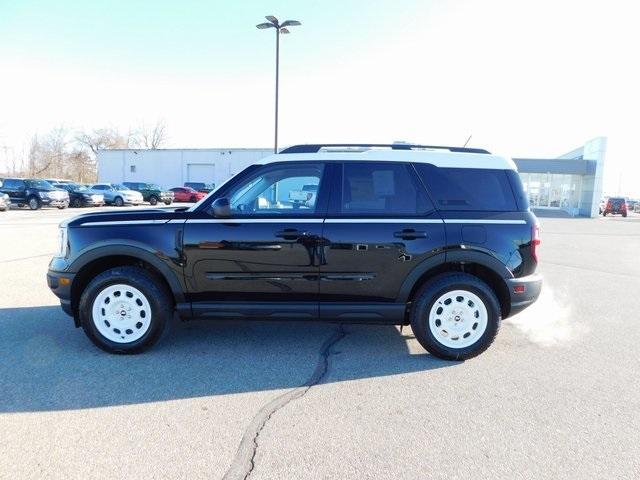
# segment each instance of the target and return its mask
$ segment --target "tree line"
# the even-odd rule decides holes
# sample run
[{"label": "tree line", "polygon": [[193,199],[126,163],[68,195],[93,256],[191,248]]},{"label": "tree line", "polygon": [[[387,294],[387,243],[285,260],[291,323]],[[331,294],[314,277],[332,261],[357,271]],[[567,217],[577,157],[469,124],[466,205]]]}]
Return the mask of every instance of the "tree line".
[{"label": "tree line", "polygon": [[15,176],[35,178],[54,178],[67,179],[82,183],[89,183],[97,181],[97,154],[99,150],[114,149],[158,149],[165,145],[167,141],[165,122],[160,121],[150,127],[144,125],[124,132],[116,128],[108,127],[85,131],[76,131],[63,127],[58,127],[45,134],[34,134],[30,140],[27,148],[22,155],[13,154],[10,159],[5,149],[5,176]]}]

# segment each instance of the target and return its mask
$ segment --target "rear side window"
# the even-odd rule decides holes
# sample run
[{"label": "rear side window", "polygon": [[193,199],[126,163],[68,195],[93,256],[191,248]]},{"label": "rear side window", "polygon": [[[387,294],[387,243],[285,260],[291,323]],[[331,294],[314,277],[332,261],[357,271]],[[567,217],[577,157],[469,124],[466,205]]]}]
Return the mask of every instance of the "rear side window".
[{"label": "rear side window", "polygon": [[430,192],[437,208],[441,210],[468,211],[518,211],[516,202],[506,170],[494,169],[454,168],[442,168],[427,164],[415,164],[416,169]]},{"label": "rear side window", "polygon": [[345,162],[343,169],[343,180],[341,206],[341,213],[347,215],[410,216],[423,214],[434,209],[424,190],[409,165],[396,163],[372,162]]}]

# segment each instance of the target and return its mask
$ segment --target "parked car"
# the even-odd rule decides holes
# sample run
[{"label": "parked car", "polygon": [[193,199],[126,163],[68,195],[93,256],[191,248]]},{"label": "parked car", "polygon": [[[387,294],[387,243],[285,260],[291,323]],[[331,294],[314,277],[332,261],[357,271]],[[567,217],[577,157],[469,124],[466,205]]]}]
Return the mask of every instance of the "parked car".
[{"label": "parked car", "polygon": [[83,207],[97,207],[105,205],[104,195],[95,193],[84,185],[72,183],[62,183],[60,184],[53,184],[53,186],[66,190],[69,195],[69,205],[76,208]]},{"label": "parked car", "polygon": [[197,182],[185,182],[183,187],[188,187],[193,189],[199,192],[205,193],[205,194],[210,192],[215,189],[215,184],[211,183]]},{"label": "parked car", "polygon": [[200,200],[206,196],[206,193],[201,192],[197,191],[192,188],[188,187],[174,187],[169,190],[174,194],[174,200],[177,202],[196,202]]},{"label": "parked car", "polygon": [[155,184],[139,182],[124,182],[123,185],[133,190],[141,193],[143,197],[143,200],[148,202],[152,205],[156,205],[158,202],[162,202],[166,205],[170,205],[174,201],[174,196],[173,192],[164,190],[159,186]]},{"label": "parked car", "polygon": [[44,179],[48,182],[52,184],[69,184],[74,183],[73,181],[64,179]]},{"label": "parked car", "polygon": [[0,211],[7,211],[10,209],[11,203],[10,199],[8,194],[4,193],[0,193]]},{"label": "parked car", "polygon": [[118,184],[100,183],[89,186],[89,192],[97,194],[103,194],[105,203],[117,206],[130,205],[137,206],[143,202],[142,193],[131,190],[123,185]]},{"label": "parked car", "polygon": [[49,182],[41,179],[6,178],[3,182],[0,192],[8,194],[10,198],[11,203],[20,207],[27,205],[30,209],[35,210],[45,206],[51,206],[63,209],[67,207],[69,203],[69,194],[64,190],[53,187]]},{"label": "parked car", "polygon": [[627,204],[627,207],[628,211],[635,211],[636,207],[639,203],[639,201],[635,199],[628,199],[626,200]]},{"label": "parked car", "polygon": [[[519,312],[537,300],[543,282],[537,273],[539,230],[513,161],[478,149],[401,145],[347,152],[316,145],[300,145],[263,159],[239,173],[203,201],[187,209],[91,213],[61,223],[59,249],[48,266],[47,283],[60,300],[63,308],[98,347],[113,353],[140,353],[158,340],[176,311],[182,319],[286,319],[410,325],[418,341],[435,356],[462,361],[484,352],[494,340],[501,320]],[[294,209],[287,194],[312,182],[319,185],[315,202]]]},{"label": "parked car", "polygon": [[605,205],[602,215],[605,216],[608,214],[620,214],[626,218],[628,210],[626,200],[624,197],[609,197]]}]

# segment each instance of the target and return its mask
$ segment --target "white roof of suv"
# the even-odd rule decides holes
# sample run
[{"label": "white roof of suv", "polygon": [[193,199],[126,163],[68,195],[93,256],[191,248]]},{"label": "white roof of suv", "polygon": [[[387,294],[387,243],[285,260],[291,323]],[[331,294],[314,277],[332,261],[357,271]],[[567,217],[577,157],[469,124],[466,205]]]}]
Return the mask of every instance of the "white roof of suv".
[{"label": "white roof of suv", "polygon": [[[439,148],[405,149],[368,147],[342,148],[319,148],[315,153],[289,153],[285,150],[281,153],[268,156],[261,159],[255,164],[266,164],[287,161],[316,161],[321,160],[346,161],[393,161],[431,164],[439,167],[452,168],[469,168],[517,170],[516,165],[511,158],[487,153],[477,153],[473,151],[452,151],[445,148]],[[452,146],[452,149],[463,150]]]}]

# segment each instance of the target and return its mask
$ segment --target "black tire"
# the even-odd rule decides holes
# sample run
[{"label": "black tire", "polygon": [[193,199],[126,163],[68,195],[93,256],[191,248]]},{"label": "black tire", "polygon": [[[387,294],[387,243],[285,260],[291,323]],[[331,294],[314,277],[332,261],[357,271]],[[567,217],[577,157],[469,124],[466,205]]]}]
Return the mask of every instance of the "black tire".
[{"label": "black tire", "polygon": [[[448,360],[465,360],[476,356],[485,351],[494,340],[498,332],[501,316],[500,304],[493,290],[483,281],[472,275],[464,273],[444,273],[427,282],[418,292],[414,300],[410,315],[410,320],[413,332],[420,344],[433,355]],[[476,342],[464,348],[455,348],[442,344],[434,335],[429,325],[429,314],[434,303],[447,292],[453,290],[463,290],[473,293],[482,301],[487,312],[487,323],[486,328]]]},{"label": "black tire", "polygon": [[63,209],[67,208],[67,205],[60,205],[62,206],[58,206],[59,211],[60,210],[64,210]]},{"label": "black tire", "polygon": [[627,217],[627,213],[626,212],[622,214],[623,217]]},{"label": "black tire", "polygon": [[72,200],[70,206],[74,208],[80,208],[82,207],[82,203],[80,199],[78,198],[76,198]]},{"label": "black tire", "polygon": [[606,218],[607,213],[605,210],[602,214],[604,218],[605,216]]},{"label": "black tire", "polygon": [[29,196],[27,203],[28,207],[32,210],[36,210],[41,208],[41,203],[37,196],[31,196],[30,198]]},{"label": "black tire", "polygon": [[197,200],[195,196],[192,196],[189,201],[193,203],[197,202]]},{"label": "black tire", "polygon": [[157,205],[158,201],[158,198],[155,196],[151,196],[149,200],[150,205],[154,206]]},{"label": "black tire", "polygon": [[[79,306],[79,315],[81,324],[86,334],[93,343],[104,351],[117,354],[136,354],[144,351],[151,347],[161,338],[162,334],[172,318],[174,310],[171,294],[162,282],[149,272],[141,268],[132,266],[123,266],[113,268],[98,275],[87,285],[81,295]],[[130,285],[143,293],[151,308],[151,321],[148,329],[142,337],[130,343],[119,343],[106,338],[97,328],[93,320],[92,310],[94,301],[101,291],[114,284]]]},{"label": "black tire", "polygon": [[118,207],[122,207],[124,204],[123,198],[118,196],[118,197],[115,198],[113,204]]},{"label": "black tire", "polygon": [[168,206],[172,204],[172,201],[167,201],[163,202]]}]

